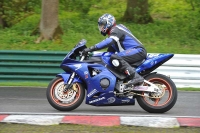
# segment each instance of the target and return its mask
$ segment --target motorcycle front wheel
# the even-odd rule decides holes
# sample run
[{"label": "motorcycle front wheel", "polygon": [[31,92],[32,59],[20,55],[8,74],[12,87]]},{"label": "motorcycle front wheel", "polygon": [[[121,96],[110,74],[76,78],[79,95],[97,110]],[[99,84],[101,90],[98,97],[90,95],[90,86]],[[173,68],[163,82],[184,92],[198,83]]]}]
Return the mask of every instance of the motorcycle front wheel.
[{"label": "motorcycle front wheel", "polygon": [[[146,80],[152,83],[158,87],[161,91],[163,93],[155,94],[157,93],[153,93],[141,92],[141,96],[137,96],[137,101],[140,106],[145,110],[150,113],[163,113],[169,111],[175,104],[177,100],[177,89],[174,83],[170,78],[166,76],[161,74],[154,73],[145,77],[145,81]],[[145,84],[144,85],[145,87]]]},{"label": "motorcycle front wheel", "polygon": [[47,99],[51,106],[60,111],[70,111],[75,109],[80,106],[83,101],[85,95],[85,91],[83,87],[80,83],[73,83],[72,87],[70,88],[65,92],[64,91],[65,85],[63,80],[62,77],[55,77],[49,84],[46,91],[46,95]]}]

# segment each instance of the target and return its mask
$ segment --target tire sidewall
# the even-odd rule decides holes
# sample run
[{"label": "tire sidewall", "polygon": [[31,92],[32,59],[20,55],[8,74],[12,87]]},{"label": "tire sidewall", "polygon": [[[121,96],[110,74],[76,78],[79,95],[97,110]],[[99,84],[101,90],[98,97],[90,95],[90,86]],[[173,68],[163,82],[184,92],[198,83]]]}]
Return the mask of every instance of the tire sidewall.
[{"label": "tire sidewall", "polygon": [[172,92],[172,94],[171,98],[165,105],[161,106],[153,106],[147,103],[142,96],[138,96],[137,99],[138,104],[145,110],[148,112],[153,113],[163,113],[169,110],[173,107],[176,102],[177,98],[177,90],[175,85],[173,81],[168,77],[164,75],[160,74],[151,74],[147,76],[146,75],[145,80],[147,80],[147,81],[153,78],[159,78],[163,80],[169,84],[171,88]]},{"label": "tire sidewall", "polygon": [[46,91],[46,95],[47,99],[51,106],[58,110],[63,111],[70,111],[75,109],[80,106],[84,99],[85,95],[85,91],[82,85],[83,84],[81,84],[77,82],[78,86],[79,84],[80,90],[80,94],[79,98],[74,104],[67,106],[62,106],[56,103],[51,96],[52,89],[54,89],[54,86],[58,83],[62,82],[63,81],[62,77],[55,77],[49,84]]}]

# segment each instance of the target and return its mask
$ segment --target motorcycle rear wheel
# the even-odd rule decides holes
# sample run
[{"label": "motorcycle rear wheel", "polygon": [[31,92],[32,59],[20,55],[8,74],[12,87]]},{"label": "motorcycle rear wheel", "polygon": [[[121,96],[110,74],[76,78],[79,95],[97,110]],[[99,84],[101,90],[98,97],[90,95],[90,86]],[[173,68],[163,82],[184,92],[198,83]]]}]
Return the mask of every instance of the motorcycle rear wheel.
[{"label": "motorcycle rear wheel", "polygon": [[[163,96],[160,98],[150,98],[153,95],[154,95],[153,93],[149,93],[149,95],[150,97],[143,96],[137,96],[137,101],[140,106],[145,110],[150,113],[163,113],[169,111],[175,104],[177,100],[177,89],[174,83],[170,78],[166,76],[161,74],[154,73],[145,77],[146,80],[154,84],[160,88],[162,88],[163,92]],[[141,92],[141,95],[144,95],[145,93],[146,92]]]},{"label": "motorcycle rear wheel", "polygon": [[47,99],[51,106],[60,111],[70,111],[75,109],[80,106],[84,99],[85,93],[85,91],[83,87],[80,83],[74,83],[72,87],[67,90],[67,92],[65,92],[63,91],[65,87],[64,86],[64,82],[62,78],[63,77],[55,77],[49,84],[46,91],[46,95]]}]

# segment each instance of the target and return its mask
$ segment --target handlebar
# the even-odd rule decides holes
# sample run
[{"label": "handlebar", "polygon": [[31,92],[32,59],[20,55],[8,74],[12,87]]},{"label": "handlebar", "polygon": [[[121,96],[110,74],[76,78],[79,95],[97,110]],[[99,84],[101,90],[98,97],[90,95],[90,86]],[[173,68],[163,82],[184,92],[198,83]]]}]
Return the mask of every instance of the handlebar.
[{"label": "handlebar", "polygon": [[80,62],[81,60],[82,62],[85,58],[85,55],[81,56]]}]

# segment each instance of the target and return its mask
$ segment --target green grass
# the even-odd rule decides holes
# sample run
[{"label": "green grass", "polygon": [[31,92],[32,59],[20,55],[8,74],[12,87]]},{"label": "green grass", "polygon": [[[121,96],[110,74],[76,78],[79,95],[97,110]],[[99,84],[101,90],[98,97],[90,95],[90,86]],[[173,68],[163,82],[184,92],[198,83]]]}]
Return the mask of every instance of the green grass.
[{"label": "green grass", "polygon": [[[0,82],[0,86],[12,86],[27,87],[45,87],[46,88],[48,86],[49,82]],[[200,91],[200,88],[177,88],[177,90],[182,91]]]},{"label": "green grass", "polygon": [[22,87],[20,86],[24,87],[28,86],[29,87],[47,87],[49,83],[50,82],[25,82],[21,81],[19,82],[0,82],[0,86],[17,86]]},{"label": "green grass", "polygon": [[[97,25],[97,21],[98,17],[107,12],[113,14],[116,18],[118,23],[122,23],[128,27],[139,40],[143,43],[146,48],[148,53],[164,53],[187,54],[200,54],[200,8],[195,6],[195,10],[192,10],[192,6],[188,1],[184,0],[156,0],[149,0],[150,9],[150,13],[154,20],[154,23],[150,23],[145,25],[136,24],[128,22],[121,22],[126,6],[126,0],[101,0],[101,2],[97,3],[91,7],[89,13],[84,15],[77,12],[69,12],[65,11],[63,7],[60,8],[59,17],[60,25],[64,31],[64,35],[62,37],[62,42],[58,43],[50,41],[41,42],[39,45],[34,42],[40,34],[31,36],[30,35],[37,26],[39,22],[40,18],[40,10],[37,6],[36,12],[23,20],[19,22],[10,28],[4,29],[0,29],[0,50],[31,50],[64,51],[69,51],[77,42],[83,38],[87,40],[87,46],[93,45],[106,38],[101,36],[98,30]],[[13,82],[9,83],[8,82],[4,83],[0,83],[0,85],[9,86],[39,86],[46,87],[49,83],[17,83]],[[200,90],[193,88],[179,88],[179,90]]]},{"label": "green grass", "polygon": [[113,14],[116,18],[118,23],[122,23],[128,27],[133,33],[144,45],[149,53],[168,53],[191,54],[200,54],[199,44],[200,40],[200,19],[199,15],[200,15],[199,9],[193,10],[190,4],[184,0],[174,1],[176,0],[161,0],[157,1],[153,0],[149,0],[150,8],[150,13],[154,20],[154,23],[143,25],[125,22],[121,22],[126,6],[126,0],[119,0],[115,1],[111,0],[102,0],[102,1],[92,6],[88,14],[83,16],[76,12],[68,12],[60,8],[59,18],[61,26],[64,32],[62,39],[62,43],[58,44],[55,42],[48,41],[38,44],[33,43],[39,35],[29,36],[33,30],[38,24],[40,17],[40,13],[38,12],[26,18],[10,28],[1,30],[0,42],[1,46],[0,49],[27,50],[46,50],[53,51],[51,50],[62,51],[68,51],[80,40],[84,38],[88,41],[87,45],[90,46],[95,44],[99,42],[106,37],[101,36],[98,30],[97,25],[97,21],[98,17],[107,12]]},{"label": "green grass", "polygon": [[4,124],[0,123],[0,132],[3,133],[148,133],[146,132],[151,133],[199,133],[200,129],[200,128],[189,127],[171,128],[156,128],[144,127],[126,126],[122,126],[104,127],[91,126],[79,125],[63,124],[59,125],[45,126],[29,125],[23,124]]}]

